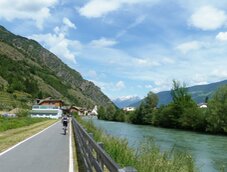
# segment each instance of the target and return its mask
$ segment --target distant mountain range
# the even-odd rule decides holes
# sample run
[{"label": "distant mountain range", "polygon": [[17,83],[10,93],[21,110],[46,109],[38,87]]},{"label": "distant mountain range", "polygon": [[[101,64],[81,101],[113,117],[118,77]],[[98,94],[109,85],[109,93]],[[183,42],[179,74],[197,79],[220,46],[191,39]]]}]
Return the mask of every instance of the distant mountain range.
[{"label": "distant mountain range", "polygon": [[[227,84],[227,80],[225,80],[223,81],[217,82],[205,85],[200,85],[189,87],[188,86],[188,91],[191,95],[194,101],[198,103],[201,103],[205,101],[206,97],[208,97],[210,98],[215,91],[221,86]],[[164,91],[157,93],[157,94],[159,98],[159,106],[163,104],[164,106],[172,101],[171,92],[172,91]],[[135,107],[139,107],[140,103],[141,105],[142,100],[139,101],[131,104],[129,106]]]},{"label": "distant mountain range", "polygon": [[58,57],[43,47],[37,42],[33,40],[13,34],[7,30],[2,26],[0,26],[0,109],[12,109],[16,107],[29,108],[35,98],[42,98],[51,97],[54,99],[62,99],[67,105],[74,105],[92,108],[96,105],[105,107],[113,104],[109,98],[104,94],[102,92],[100,88],[90,81],[83,79],[80,73],[64,64]]},{"label": "distant mountain range", "polygon": [[132,104],[139,102],[141,99],[140,97],[136,96],[127,96],[118,98],[112,100],[115,104],[117,107],[122,108],[129,106]]}]

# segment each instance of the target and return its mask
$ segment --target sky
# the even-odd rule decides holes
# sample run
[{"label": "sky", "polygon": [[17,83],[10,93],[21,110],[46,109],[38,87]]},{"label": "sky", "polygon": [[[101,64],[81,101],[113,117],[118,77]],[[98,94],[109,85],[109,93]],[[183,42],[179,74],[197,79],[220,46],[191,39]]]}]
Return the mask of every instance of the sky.
[{"label": "sky", "polygon": [[196,0],[173,0],[68,0],[0,0],[0,24],[12,32],[37,41],[43,46],[55,54],[66,64],[70,67],[81,73],[84,78],[93,82],[111,99],[122,97],[138,96],[142,98],[146,96],[149,91],[158,92],[171,89],[173,79],[190,86],[211,83],[227,79],[227,0]]}]

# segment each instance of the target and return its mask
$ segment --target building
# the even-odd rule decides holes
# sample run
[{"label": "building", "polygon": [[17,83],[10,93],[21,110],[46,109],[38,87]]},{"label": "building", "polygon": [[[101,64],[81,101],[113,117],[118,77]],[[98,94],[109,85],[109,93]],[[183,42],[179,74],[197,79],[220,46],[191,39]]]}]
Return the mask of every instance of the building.
[{"label": "building", "polygon": [[98,115],[98,111],[97,113],[98,109],[96,104],[93,109],[90,111],[88,113],[89,116],[97,116]]},{"label": "building", "polygon": [[132,111],[135,111],[137,109],[134,107],[124,107],[123,110],[128,112]]},{"label": "building", "polygon": [[198,104],[198,107],[201,108],[207,108],[207,103],[202,103]]},{"label": "building", "polygon": [[87,113],[86,109],[84,108],[79,107],[75,106],[71,106],[69,110],[70,114],[71,113],[75,112],[78,113],[79,116],[85,116]]},{"label": "building", "polygon": [[40,100],[38,104],[39,105],[48,105],[52,106],[59,107],[61,108],[64,104],[65,103],[61,100],[57,100],[45,99],[44,100]]},{"label": "building", "polygon": [[31,117],[35,117],[48,118],[58,119],[62,117],[63,113],[62,109],[59,107],[51,105],[34,105],[33,107],[32,105],[32,110],[30,111]]}]

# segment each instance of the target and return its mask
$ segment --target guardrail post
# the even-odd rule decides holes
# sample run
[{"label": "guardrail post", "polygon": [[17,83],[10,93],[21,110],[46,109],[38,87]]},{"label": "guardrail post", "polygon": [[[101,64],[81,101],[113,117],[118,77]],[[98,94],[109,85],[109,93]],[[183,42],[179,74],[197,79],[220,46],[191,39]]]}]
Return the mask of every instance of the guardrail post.
[{"label": "guardrail post", "polygon": [[[103,171],[104,167],[104,163],[101,161],[101,157],[98,153],[97,156],[97,160],[99,163]],[[101,142],[96,143],[104,150],[104,144]]]},{"label": "guardrail post", "polygon": [[84,128],[73,118],[73,123],[74,133],[76,137],[76,143],[78,147],[78,151],[82,157],[80,158],[83,162],[83,166],[85,171],[88,172],[95,172],[93,171],[99,172],[103,172],[107,170],[111,172],[137,172],[134,168],[130,167],[126,167],[121,169],[119,168],[118,164],[115,163],[105,151],[104,148],[104,144],[100,142],[96,143],[93,139],[94,136],[92,132],[88,134]]},{"label": "guardrail post", "polygon": [[91,138],[93,139],[94,138],[94,134],[92,133],[88,133]]}]

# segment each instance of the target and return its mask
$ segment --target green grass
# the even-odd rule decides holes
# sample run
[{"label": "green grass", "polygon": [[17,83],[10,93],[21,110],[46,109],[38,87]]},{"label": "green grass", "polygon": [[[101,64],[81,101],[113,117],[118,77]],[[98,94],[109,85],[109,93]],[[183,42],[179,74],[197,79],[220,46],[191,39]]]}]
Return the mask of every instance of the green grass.
[{"label": "green grass", "polygon": [[84,121],[80,119],[77,120],[86,128],[88,132],[93,132],[95,141],[103,142],[105,150],[114,160],[116,162],[122,167],[131,166],[137,169],[138,172],[191,172],[198,171],[195,166],[194,161],[191,156],[186,153],[179,152],[175,154],[175,151],[165,152],[161,152],[159,148],[153,142],[149,140],[143,144],[136,150],[128,146],[128,142],[125,140],[110,136],[107,136],[101,129],[97,129],[93,124],[93,123],[88,121]]},{"label": "green grass", "polygon": [[14,118],[0,117],[0,132],[5,131],[11,129],[19,128],[21,127],[28,126],[35,123],[45,121],[43,120],[47,120],[48,119],[38,118],[23,117],[21,118]]}]

